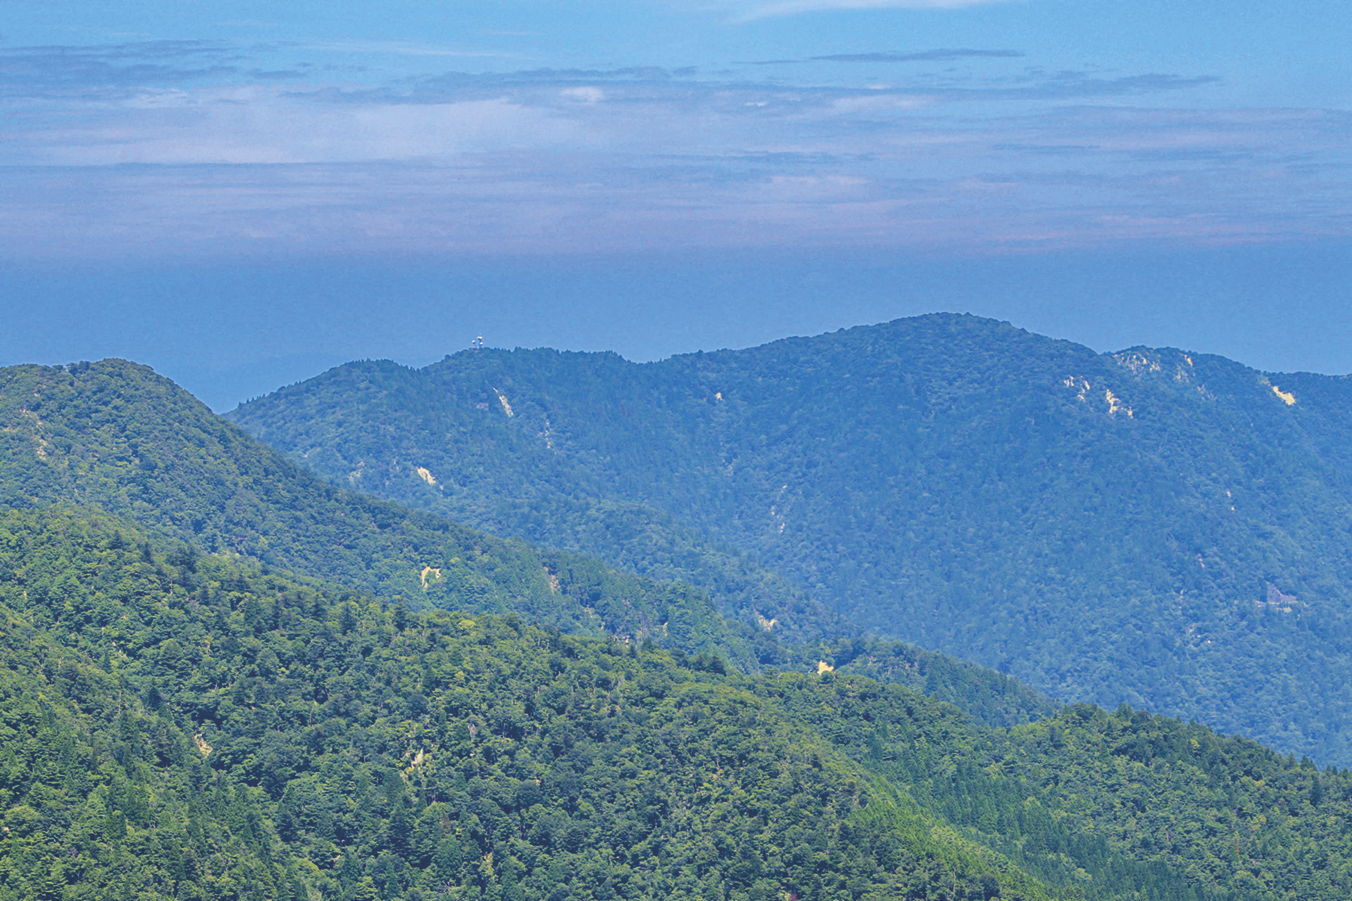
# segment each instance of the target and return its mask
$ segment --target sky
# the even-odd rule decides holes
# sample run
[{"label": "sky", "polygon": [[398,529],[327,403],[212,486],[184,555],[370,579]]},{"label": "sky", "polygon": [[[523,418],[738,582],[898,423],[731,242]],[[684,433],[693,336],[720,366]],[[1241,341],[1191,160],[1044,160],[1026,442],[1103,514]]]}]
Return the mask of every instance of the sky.
[{"label": "sky", "polygon": [[382,357],[426,364],[482,335],[487,344],[615,351],[637,360],[808,334],[938,310],[978,313],[1106,351],[1141,344],[1219,353],[1268,371],[1352,372],[1352,97],[1352,3],[1175,0],[631,0],[627,2],[249,2],[52,0],[5,4],[0,21],[0,364],[125,357],[153,365],[220,410],[348,359]]}]

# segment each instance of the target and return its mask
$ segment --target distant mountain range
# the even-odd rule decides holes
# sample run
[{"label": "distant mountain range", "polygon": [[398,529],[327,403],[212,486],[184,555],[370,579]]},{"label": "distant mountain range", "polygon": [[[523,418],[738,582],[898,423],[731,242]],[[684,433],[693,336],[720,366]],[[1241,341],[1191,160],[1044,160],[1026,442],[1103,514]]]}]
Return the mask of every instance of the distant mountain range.
[{"label": "distant mountain range", "polygon": [[1147,706],[1327,761],[1352,762],[1352,490],[1352,381],[1308,374],[1263,374],[1219,357],[1144,347],[1107,355],[972,316],[933,315],[735,351],[687,355],[636,365],[613,355],[532,350],[463,351],[418,371],[385,362],[354,362],[240,407],[228,417],[331,483],[382,496],[498,534],[600,557],[612,565],[658,579],[682,579],[702,588],[741,622],[800,638],[860,628],[996,667],[1059,698]]}]

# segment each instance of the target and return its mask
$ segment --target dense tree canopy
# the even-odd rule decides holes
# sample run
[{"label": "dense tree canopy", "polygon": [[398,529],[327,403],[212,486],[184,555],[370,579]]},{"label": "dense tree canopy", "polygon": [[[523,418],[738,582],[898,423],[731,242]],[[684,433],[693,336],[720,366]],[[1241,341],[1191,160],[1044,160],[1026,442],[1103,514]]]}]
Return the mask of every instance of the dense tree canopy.
[{"label": "dense tree canopy", "polygon": [[0,809],[0,898],[327,898],[620,899],[624,898],[827,899],[1344,899],[1352,885],[1352,779],[1175,720],[1084,706],[1010,729],[982,727],[953,707],[905,688],[836,673],[739,675],[718,662],[610,639],[575,638],[507,616],[404,609],[341,587],[294,577],[148,535],[131,524],[86,511],[53,510],[0,517]]},{"label": "dense tree canopy", "polygon": [[208,552],[230,553],[356,587],[410,607],[459,606],[481,611],[516,611],[560,628],[647,638],[686,651],[718,649],[749,665],[748,629],[730,631],[705,593],[614,572],[592,560],[563,552],[544,553],[517,540],[504,540],[393,504],[328,486],[230,425],[176,386],[144,367],[120,361],[62,367],[23,366],[0,369],[0,504],[23,508],[59,503],[93,504]]}]

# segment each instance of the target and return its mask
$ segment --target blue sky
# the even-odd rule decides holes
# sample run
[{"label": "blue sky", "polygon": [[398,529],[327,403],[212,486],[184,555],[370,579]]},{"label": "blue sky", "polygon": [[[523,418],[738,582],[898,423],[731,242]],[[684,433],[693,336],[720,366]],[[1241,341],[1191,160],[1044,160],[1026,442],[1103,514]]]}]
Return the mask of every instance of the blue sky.
[{"label": "blue sky", "polygon": [[1262,368],[1352,372],[1349,229],[1352,212],[1352,6],[1344,2],[813,0],[438,3],[80,2],[8,4],[0,24],[0,315],[0,362],[128,356],[153,364],[220,408],[343,359],[370,356],[429,361],[483,333],[490,344],[612,348],[640,360],[943,309],[972,311],[1107,350],[1144,342],[1227,354]]}]

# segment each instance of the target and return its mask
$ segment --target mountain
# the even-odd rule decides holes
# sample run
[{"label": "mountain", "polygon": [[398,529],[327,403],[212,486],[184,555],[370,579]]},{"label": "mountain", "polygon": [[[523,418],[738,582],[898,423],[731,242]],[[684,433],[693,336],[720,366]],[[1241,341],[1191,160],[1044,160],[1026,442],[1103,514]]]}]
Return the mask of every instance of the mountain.
[{"label": "mountain", "polygon": [[[195,557],[120,522],[82,512],[46,511],[0,518],[0,612],[5,624],[0,652],[4,826],[0,847],[0,897],[289,898],[427,898],[600,898],[717,893],[750,898],[779,897],[787,887],[874,896],[947,884],[1031,900],[1049,895],[1019,872],[1003,873],[999,856],[957,839],[772,705],[744,687],[678,667],[670,657],[611,641],[581,644],[509,617],[409,613],[364,597],[267,573],[238,558]],[[767,860],[772,845],[803,857]]]},{"label": "mountain", "polygon": [[240,407],[229,418],[334,484],[355,487],[494,532],[589,554],[636,573],[689,580],[746,621],[769,626],[781,610],[799,633],[830,632],[841,622],[1001,669],[1059,698],[1150,707],[1329,762],[1352,763],[1352,584],[1352,382],[1309,374],[1264,374],[1216,356],[1141,347],[1109,355],[971,316],[933,315],[735,351],[686,355],[637,365],[615,356],[535,350],[461,352],[416,372],[384,361],[352,363]]},{"label": "mountain", "polygon": [[753,671],[765,666],[811,672],[825,665],[911,686],[969,709],[983,722],[1005,726],[1052,714],[1058,705],[1006,676],[914,646],[845,635],[822,636],[809,642],[783,642],[790,633],[726,620],[706,593],[683,583],[661,583],[606,567],[595,559],[504,540],[346,490],[333,489],[215,415],[181,389],[141,365],[113,360],[67,367],[23,366],[0,370],[0,507],[29,508],[76,505],[127,517],[143,528],[184,542],[192,553],[234,556],[361,591],[401,606],[455,608],[477,613],[515,611],[540,624],[571,632],[655,643],[715,665]]},{"label": "mountain", "polygon": [[981,727],[957,709],[907,689],[836,673],[740,675],[650,647],[561,634],[508,615],[414,610],[339,585],[289,574],[233,554],[208,554],[105,513],[62,505],[0,514],[0,898],[327,899],[544,901],[638,899],[977,899],[1093,901],[1342,901],[1352,889],[1352,777],[1164,717],[1078,706],[1047,720],[1006,729]]},{"label": "mountain", "polygon": [[[487,384],[496,381],[513,388],[510,374],[481,374],[467,392],[454,375],[445,384],[416,375],[398,364],[382,361],[343,366],[298,389],[245,406],[232,419],[265,441],[277,437],[279,446],[305,445],[290,457],[338,485],[390,498],[413,508],[436,512],[488,531],[589,554],[602,554],[615,565],[664,581],[683,580],[702,586],[748,622],[774,622],[776,634],[799,638],[834,634],[845,628],[789,578],[769,570],[651,504],[606,491],[606,479],[639,476],[646,464],[585,450],[591,464],[581,466],[555,442],[564,442],[546,412],[518,393],[513,400]],[[585,365],[540,371],[541,380],[583,378],[586,387],[573,386],[584,395],[627,383],[629,365],[613,354],[585,358]],[[581,415],[607,418],[609,403],[595,406],[580,400]],[[660,448],[674,465],[688,457],[686,450]],[[628,417],[633,411],[620,400],[616,413]],[[487,364],[494,351],[472,359]]]},{"label": "mountain", "polygon": [[[1063,899],[1067,901],[1336,901],[1352,890],[1352,776],[1195,725],[1122,707],[1055,707],[1005,676],[887,640],[849,635],[780,643],[775,630],[727,623],[704,592],[611,570],[594,559],[528,547],[325,485],[251,439],[142,366],[111,362],[0,370],[0,834],[0,900],[72,898],[549,901],[626,899]],[[464,569],[437,592],[429,554]],[[623,630],[659,614],[666,628],[643,637]],[[908,686],[959,701],[971,713]]]},{"label": "mountain", "polygon": [[540,551],[521,542],[498,539],[444,520],[327,485],[242,433],[169,381],[125,360],[61,367],[20,366],[0,369],[0,505],[18,508],[66,503],[97,507],[192,545],[202,552],[232,554],[365,590],[411,607],[456,606],[484,612],[513,610],[562,628],[643,639],[649,637],[686,651],[716,650],[751,663],[748,642],[728,629],[707,595],[683,586],[661,585],[613,571],[578,555]]}]

